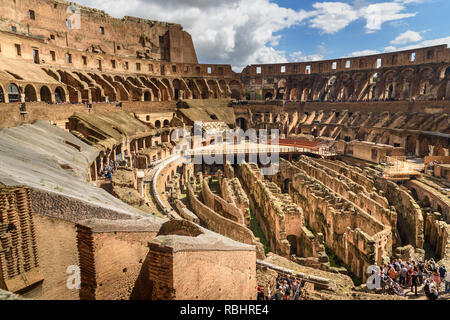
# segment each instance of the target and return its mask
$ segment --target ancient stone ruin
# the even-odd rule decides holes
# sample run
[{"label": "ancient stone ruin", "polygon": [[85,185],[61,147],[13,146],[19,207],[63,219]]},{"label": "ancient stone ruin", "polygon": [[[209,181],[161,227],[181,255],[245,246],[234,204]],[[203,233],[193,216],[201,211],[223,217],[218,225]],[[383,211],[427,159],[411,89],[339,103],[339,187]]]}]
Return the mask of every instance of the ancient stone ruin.
[{"label": "ancient stone ruin", "polygon": [[[256,300],[258,287],[275,287],[277,276],[301,279],[301,300],[370,300],[401,299],[367,287],[371,267],[387,265],[397,259],[419,261],[431,258],[450,269],[450,49],[445,45],[347,59],[281,64],[251,65],[238,74],[228,65],[199,64],[191,36],[180,25],[132,17],[114,18],[104,12],[59,0],[0,1],[0,299],[88,300]],[[275,172],[264,173],[271,165],[261,159],[260,154],[277,155]],[[266,140],[261,130],[278,130],[280,139]],[[242,139],[228,134],[247,130],[253,132]],[[198,141],[191,141],[186,134],[201,133]]]}]

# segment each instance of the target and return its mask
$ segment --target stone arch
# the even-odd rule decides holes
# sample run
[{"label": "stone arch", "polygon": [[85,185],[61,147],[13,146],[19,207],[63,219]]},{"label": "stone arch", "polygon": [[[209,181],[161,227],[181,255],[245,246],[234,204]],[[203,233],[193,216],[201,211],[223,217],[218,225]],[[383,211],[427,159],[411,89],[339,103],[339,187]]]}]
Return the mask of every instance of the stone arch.
[{"label": "stone arch", "polygon": [[418,201],[419,199],[417,191],[415,188],[411,188],[411,195],[415,201]]},{"label": "stone arch", "polygon": [[264,97],[265,100],[271,100],[273,99],[273,95],[272,92],[267,92]]},{"label": "stone arch", "polygon": [[425,195],[422,200],[421,203],[422,201],[422,206],[425,208],[431,208],[431,203],[429,197],[426,195]]},{"label": "stone arch", "polygon": [[160,120],[156,120],[155,123],[155,127],[157,128],[161,128],[161,121]]},{"label": "stone arch", "polygon": [[290,179],[285,179],[283,182],[283,187],[282,189],[283,193],[289,193],[292,183],[292,180]]},{"label": "stone arch", "polygon": [[238,127],[245,131],[246,130],[248,129],[248,123],[247,119],[240,117],[242,118],[237,118],[236,121],[236,127]]},{"label": "stone arch", "polygon": [[411,135],[407,137],[405,147],[405,151],[407,155],[414,155],[416,154],[417,138],[418,137],[414,136]]},{"label": "stone arch", "polygon": [[156,78],[151,78],[150,81],[156,85],[160,91],[161,97],[161,101],[169,101],[170,99],[168,88],[160,81]]},{"label": "stone arch", "polygon": [[168,93],[170,97],[170,99],[174,100],[174,92],[173,87],[170,81],[166,78],[162,78],[161,81],[166,87],[168,91]]},{"label": "stone arch", "polygon": [[37,99],[37,95],[36,90],[34,86],[30,84],[28,84],[25,88],[24,93],[25,91],[25,102],[35,102],[39,99]]},{"label": "stone arch", "polygon": [[46,86],[42,86],[40,90],[40,100],[43,102],[47,102],[45,103],[51,104],[52,102],[52,97],[50,89]]},{"label": "stone arch", "polygon": [[145,91],[144,94],[144,101],[149,101],[153,100],[151,98],[151,93],[149,91]]},{"label": "stone arch", "polygon": [[422,138],[420,141],[420,145],[419,156],[422,157],[428,156],[430,152],[429,149],[429,142],[427,138]]},{"label": "stone arch", "polygon": [[281,100],[283,100],[286,94],[287,86],[287,80],[283,78],[279,80],[277,86],[276,99]]},{"label": "stone arch", "polygon": [[208,80],[207,82],[208,86],[212,92],[215,99],[217,99],[221,97],[220,93],[220,89],[217,82],[213,80]]},{"label": "stone arch", "polygon": [[241,100],[244,95],[243,92],[242,84],[238,81],[237,80],[233,80],[229,82],[229,86],[231,91],[231,98],[238,100]]},{"label": "stone arch", "polygon": [[101,102],[102,100],[102,96],[101,89],[97,87],[92,87],[90,88],[91,94],[91,101],[94,102]]},{"label": "stone arch", "polygon": [[170,126],[170,121],[166,119],[166,120],[163,121],[163,127],[167,127]]},{"label": "stone arch", "polygon": [[446,78],[450,79],[450,65],[446,65],[448,66],[444,66],[441,71],[440,75],[440,79],[442,79]]},{"label": "stone arch", "polygon": [[66,96],[65,92],[62,87],[56,87],[55,90],[55,102],[58,103],[62,103],[66,102]]},{"label": "stone arch", "polygon": [[16,84],[12,83],[10,84],[9,84],[7,89],[8,97],[10,103],[19,102],[21,101],[20,96],[20,92],[19,88]]},{"label": "stone arch", "polygon": [[438,100],[450,100],[450,80],[446,81],[445,79],[442,84],[438,87],[437,94],[436,96]]},{"label": "stone arch", "polygon": [[287,239],[290,245],[290,255],[298,255],[298,243],[297,236],[293,235],[289,235],[288,234]]}]

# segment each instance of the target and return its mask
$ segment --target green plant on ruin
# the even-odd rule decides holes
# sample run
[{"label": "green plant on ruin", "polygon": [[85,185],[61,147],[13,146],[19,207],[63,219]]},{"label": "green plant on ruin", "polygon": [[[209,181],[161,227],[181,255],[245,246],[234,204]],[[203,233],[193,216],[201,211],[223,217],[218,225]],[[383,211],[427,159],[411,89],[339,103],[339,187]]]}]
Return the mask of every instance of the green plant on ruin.
[{"label": "green plant on ruin", "polygon": [[58,186],[60,185],[56,185],[54,189],[60,192],[63,192],[63,188],[61,187]]},{"label": "green plant on ruin", "polygon": [[257,220],[255,215],[254,215],[252,210],[250,208],[250,227],[253,232],[254,236],[260,240],[264,247],[265,252],[266,256],[271,250],[270,246]]}]

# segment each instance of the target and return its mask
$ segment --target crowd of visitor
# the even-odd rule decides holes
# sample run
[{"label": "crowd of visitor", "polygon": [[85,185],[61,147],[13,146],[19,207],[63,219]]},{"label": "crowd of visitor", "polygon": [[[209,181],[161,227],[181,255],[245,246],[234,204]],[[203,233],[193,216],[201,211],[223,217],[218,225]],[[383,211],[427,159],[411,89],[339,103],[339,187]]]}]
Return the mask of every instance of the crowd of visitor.
[{"label": "crowd of visitor", "polygon": [[99,178],[103,177],[108,179],[112,179],[112,177],[117,168],[116,163],[115,161],[110,161],[109,164],[106,164],[103,169],[104,170],[100,169],[99,170],[98,174]]},{"label": "crowd of visitor", "polygon": [[271,284],[267,284],[265,288],[258,286],[258,294],[257,296],[258,300],[299,300],[301,291],[302,284],[301,280],[294,277],[286,277],[278,275],[275,287]]},{"label": "crowd of visitor", "polygon": [[378,268],[382,293],[384,293],[401,296],[407,296],[407,289],[418,297],[418,287],[423,286],[424,293],[429,300],[437,300],[443,289],[446,293],[450,293],[450,272],[447,271],[445,266],[440,266],[432,259],[418,262],[413,261],[404,262],[400,260],[395,260],[391,263]]}]

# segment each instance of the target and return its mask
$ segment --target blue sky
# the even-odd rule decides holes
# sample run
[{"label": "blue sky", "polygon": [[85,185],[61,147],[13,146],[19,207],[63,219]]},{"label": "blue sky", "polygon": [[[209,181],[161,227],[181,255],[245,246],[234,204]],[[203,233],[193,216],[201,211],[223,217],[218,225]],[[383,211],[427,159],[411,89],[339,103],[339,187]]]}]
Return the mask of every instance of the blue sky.
[{"label": "blue sky", "polygon": [[[312,28],[308,24],[303,23],[283,30],[275,34],[282,36],[276,49],[283,51],[289,54],[298,51],[310,56],[316,54],[323,55],[325,59],[330,59],[348,56],[355,52],[362,52],[368,50],[383,52],[393,44],[389,43],[399,35],[409,31],[418,32],[423,40],[415,41],[396,46],[397,49],[416,45],[420,46],[423,41],[428,40],[443,39],[450,36],[450,0],[434,0],[421,3],[412,3],[407,5],[405,12],[417,13],[416,16],[383,23],[380,30],[369,34],[365,28],[366,21],[362,19],[356,20],[341,30],[333,34],[327,34],[316,28]],[[318,1],[305,0],[301,1],[287,0],[276,0],[275,2],[283,7],[288,7],[297,10],[301,9],[312,10],[312,5]],[[380,3],[380,1],[366,1],[366,3]],[[355,1],[339,1],[345,3],[351,4]]]},{"label": "blue sky", "polygon": [[330,1],[296,0],[77,0],[80,4],[101,9],[112,15],[120,18],[126,15],[181,24],[192,36],[200,63],[212,63],[231,64],[237,73],[248,64],[277,63],[300,61],[310,61],[376,53],[443,44],[450,44],[450,0],[352,0]]}]

